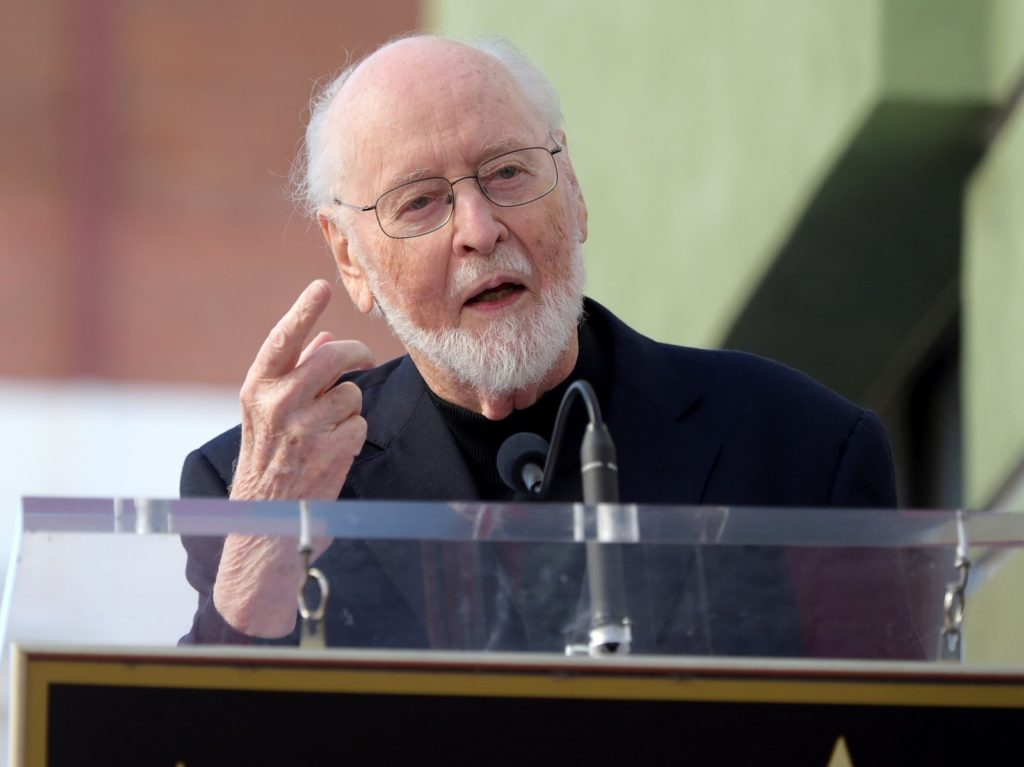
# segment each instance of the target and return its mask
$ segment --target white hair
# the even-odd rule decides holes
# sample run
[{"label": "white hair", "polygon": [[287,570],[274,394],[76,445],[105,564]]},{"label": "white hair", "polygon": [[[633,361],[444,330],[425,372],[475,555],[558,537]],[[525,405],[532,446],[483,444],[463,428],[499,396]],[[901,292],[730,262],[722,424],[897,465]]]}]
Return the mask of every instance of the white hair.
[{"label": "white hair", "polygon": [[[366,56],[350,64],[313,96],[310,106],[310,116],[306,131],[303,149],[292,170],[293,197],[308,215],[315,217],[320,209],[332,204],[343,169],[340,135],[335,116],[330,114],[330,108],[336,96],[359,65],[375,53],[401,41],[411,39],[442,39],[432,35],[414,35],[391,40]],[[564,123],[560,98],[555,88],[541,70],[510,42],[503,38],[490,38],[469,44],[471,47],[495,59],[506,68],[523,91],[526,98],[551,132],[563,129]]]}]

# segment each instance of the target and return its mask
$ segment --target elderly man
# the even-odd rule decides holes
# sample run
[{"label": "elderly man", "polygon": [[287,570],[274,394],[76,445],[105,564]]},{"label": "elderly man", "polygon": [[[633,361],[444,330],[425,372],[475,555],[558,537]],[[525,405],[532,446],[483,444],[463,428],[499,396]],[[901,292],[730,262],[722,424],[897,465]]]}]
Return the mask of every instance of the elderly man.
[{"label": "elderly man", "polygon": [[[380,313],[407,349],[409,355],[377,367],[365,345],[321,332],[306,343],[332,292],[322,280],[311,284],[268,336],[241,387],[242,424],[189,455],[182,478],[182,495],[262,498],[512,499],[494,468],[497,450],[507,436],[520,430],[549,434],[559,400],[571,382],[583,378],[593,385],[618,445],[622,500],[645,503],[817,506],[894,506],[895,496],[888,443],[878,419],[791,370],[749,355],[695,350],[658,344],[637,334],[583,294],[582,246],[587,236],[587,208],[570,156],[557,95],[539,71],[506,43],[478,48],[424,35],[390,43],[337,77],[315,104],[307,134],[306,190],[347,292],[360,311]],[[190,541],[189,578],[201,594],[192,640],[244,642],[246,637],[282,637],[295,629],[295,594],[302,577],[293,544],[239,534],[223,543]],[[383,569],[379,586],[356,599],[388,604],[388,567],[377,553],[335,544],[322,561],[351,574]],[[570,451],[550,497],[556,500],[580,500],[579,476]]]}]

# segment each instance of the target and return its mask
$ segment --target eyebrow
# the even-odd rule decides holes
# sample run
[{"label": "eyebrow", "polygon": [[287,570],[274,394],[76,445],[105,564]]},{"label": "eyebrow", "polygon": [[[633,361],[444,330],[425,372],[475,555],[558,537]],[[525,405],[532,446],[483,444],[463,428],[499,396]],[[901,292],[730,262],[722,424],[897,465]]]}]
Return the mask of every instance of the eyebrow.
[{"label": "eyebrow", "polygon": [[437,175],[426,168],[419,168],[409,173],[403,174],[397,174],[390,177],[387,181],[387,190],[408,183]]},{"label": "eyebrow", "polygon": [[[522,138],[510,136],[480,145],[478,165],[502,154],[527,147]],[[406,174],[395,174],[387,179],[385,188],[389,190],[399,186],[426,178],[440,177],[438,173],[428,168],[420,168]]]},{"label": "eyebrow", "polygon": [[527,146],[521,137],[510,137],[510,136],[485,144],[480,147],[480,162],[484,162],[501,154],[523,148]]}]

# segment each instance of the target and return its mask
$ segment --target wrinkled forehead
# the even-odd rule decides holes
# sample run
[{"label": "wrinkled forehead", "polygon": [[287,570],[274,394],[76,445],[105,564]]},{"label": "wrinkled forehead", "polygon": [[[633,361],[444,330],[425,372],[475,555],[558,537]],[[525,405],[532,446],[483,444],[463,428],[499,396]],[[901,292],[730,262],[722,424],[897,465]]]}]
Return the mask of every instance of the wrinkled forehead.
[{"label": "wrinkled forehead", "polygon": [[339,94],[333,107],[346,177],[363,184],[385,185],[417,171],[444,173],[442,165],[449,161],[474,164],[498,153],[540,141],[546,133],[544,124],[504,65],[480,51],[448,42],[408,46],[403,50],[379,52],[358,67]]}]

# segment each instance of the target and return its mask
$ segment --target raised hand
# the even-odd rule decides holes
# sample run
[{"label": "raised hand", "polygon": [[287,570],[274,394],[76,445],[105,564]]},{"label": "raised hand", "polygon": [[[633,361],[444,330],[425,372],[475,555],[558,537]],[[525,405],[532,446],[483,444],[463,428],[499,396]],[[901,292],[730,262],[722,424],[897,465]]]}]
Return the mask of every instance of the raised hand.
[{"label": "raised hand", "polygon": [[[324,280],[312,282],[269,334],[249,370],[241,390],[242,418],[241,450],[231,490],[231,499],[336,499],[366,436],[366,423],[361,414],[362,392],[351,382],[335,385],[343,373],[373,365],[368,347],[358,341],[336,341],[330,333],[322,332],[303,348],[303,344],[331,298],[330,287]],[[231,535],[226,538],[213,594],[215,606],[230,626],[251,636],[274,637],[286,635],[294,628],[297,594],[304,576],[295,538],[242,535]],[[321,553],[329,541],[315,541],[314,557]]]},{"label": "raised hand", "polygon": [[357,341],[336,341],[330,333],[322,332],[303,348],[306,339],[331,298],[330,286],[320,279],[310,284],[268,335],[249,370],[240,393],[242,409],[242,439],[239,460],[231,490],[232,499],[337,499],[353,460],[363,446],[367,426],[361,415],[362,394],[353,382],[335,385],[342,374],[373,365],[372,356],[365,345]]}]

